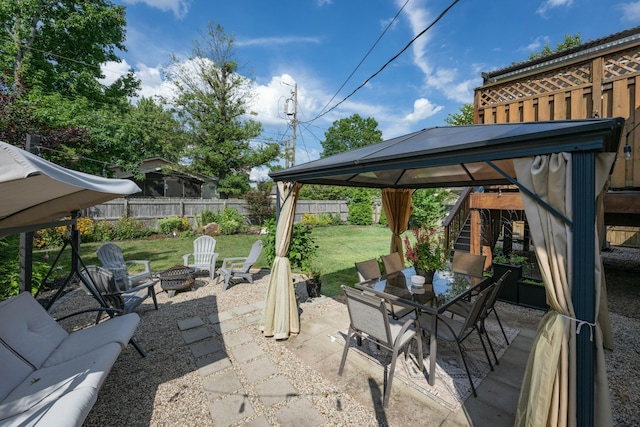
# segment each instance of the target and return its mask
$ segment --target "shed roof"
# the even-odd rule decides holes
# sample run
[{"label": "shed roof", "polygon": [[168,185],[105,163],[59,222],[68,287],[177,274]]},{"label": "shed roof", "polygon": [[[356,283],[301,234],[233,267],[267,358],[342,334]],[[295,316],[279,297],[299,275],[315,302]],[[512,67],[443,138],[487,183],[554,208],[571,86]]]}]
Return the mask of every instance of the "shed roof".
[{"label": "shed roof", "polygon": [[588,151],[617,152],[624,120],[620,118],[597,119],[437,127],[426,129],[353,150],[274,172],[269,175],[276,181],[295,181],[301,183],[386,188],[456,187],[504,184],[509,182],[505,174],[514,179],[515,173],[512,159],[529,156],[561,152]]}]

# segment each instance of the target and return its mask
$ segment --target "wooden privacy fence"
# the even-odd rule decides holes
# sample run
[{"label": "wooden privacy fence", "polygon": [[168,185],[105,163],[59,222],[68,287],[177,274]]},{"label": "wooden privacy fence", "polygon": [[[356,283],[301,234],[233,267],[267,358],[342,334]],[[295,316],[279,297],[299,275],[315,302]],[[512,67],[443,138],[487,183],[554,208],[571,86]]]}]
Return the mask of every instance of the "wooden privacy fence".
[{"label": "wooden privacy fence", "polygon": [[[632,130],[640,121],[640,61],[640,45],[613,51],[600,56],[535,74],[531,73],[515,78],[510,78],[494,83],[489,83],[475,90],[475,122],[484,124],[514,122],[524,122],[589,118],[594,117],[622,117],[626,119],[625,133]],[[631,161],[625,161],[623,155],[624,139],[621,144],[611,178],[611,188],[617,189],[640,186],[640,126],[631,135],[629,142],[632,149],[633,157]]]},{"label": "wooden privacy fence", "polygon": [[[226,207],[235,209],[245,217],[249,216],[249,211],[246,201],[242,199],[195,199],[173,198],[118,198],[82,211],[83,215],[98,221],[115,221],[122,217],[128,217],[147,222],[151,226],[156,226],[158,220],[171,217],[187,217],[195,225],[197,219],[203,211],[221,212]],[[343,200],[326,201],[301,200],[297,202],[295,221],[300,222],[304,213],[321,215],[322,214],[339,215],[342,221],[346,221],[348,214],[347,202]]]}]

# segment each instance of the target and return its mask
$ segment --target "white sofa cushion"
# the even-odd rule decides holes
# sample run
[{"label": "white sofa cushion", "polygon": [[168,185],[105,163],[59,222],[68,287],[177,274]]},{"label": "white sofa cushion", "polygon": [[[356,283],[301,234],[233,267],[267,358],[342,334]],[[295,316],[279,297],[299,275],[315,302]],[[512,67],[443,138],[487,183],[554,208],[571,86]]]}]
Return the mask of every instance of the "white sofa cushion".
[{"label": "white sofa cushion", "polygon": [[33,367],[28,364],[11,350],[6,347],[4,343],[0,341],[0,402],[27,377],[31,373],[34,371]]},{"label": "white sofa cushion", "polygon": [[59,364],[100,347],[108,342],[118,343],[123,349],[127,345],[138,325],[139,321],[139,316],[135,313],[125,315],[113,318],[93,326],[73,332],[63,340],[44,363],[42,367],[47,367]]},{"label": "white sofa cushion", "polygon": [[9,346],[35,367],[39,368],[59,344],[69,335],[29,293],[25,292],[0,303],[0,338]]},{"label": "white sofa cushion", "polygon": [[[92,389],[94,394],[98,392],[107,375],[121,351],[120,345],[115,343],[109,343],[95,350],[60,364],[34,371],[8,395],[0,406],[0,425],[4,424],[3,420],[36,410],[43,407],[50,408],[54,407],[53,403],[74,390],[85,387]],[[75,405],[73,400],[65,399],[63,404],[71,407]],[[84,401],[76,402],[81,406],[86,405]]]},{"label": "white sofa cushion", "polygon": [[58,427],[80,427],[95,403],[97,399],[97,391],[92,387],[80,387],[69,392],[58,399],[53,401],[47,401],[28,410],[7,419],[1,420],[0,423],[3,427],[31,427],[35,426]]}]

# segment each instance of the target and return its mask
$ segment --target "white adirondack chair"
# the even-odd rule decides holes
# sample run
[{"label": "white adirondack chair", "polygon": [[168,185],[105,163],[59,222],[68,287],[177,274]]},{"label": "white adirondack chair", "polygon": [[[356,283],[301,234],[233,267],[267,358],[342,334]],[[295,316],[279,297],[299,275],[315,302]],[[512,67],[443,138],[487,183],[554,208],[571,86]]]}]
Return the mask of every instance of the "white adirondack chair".
[{"label": "white adirondack chair", "polygon": [[[215,264],[219,254],[215,252],[216,240],[210,236],[204,235],[194,239],[194,248],[193,253],[183,255],[184,265],[199,270],[208,270],[211,281],[215,274]],[[192,258],[193,262],[190,262]]]}]

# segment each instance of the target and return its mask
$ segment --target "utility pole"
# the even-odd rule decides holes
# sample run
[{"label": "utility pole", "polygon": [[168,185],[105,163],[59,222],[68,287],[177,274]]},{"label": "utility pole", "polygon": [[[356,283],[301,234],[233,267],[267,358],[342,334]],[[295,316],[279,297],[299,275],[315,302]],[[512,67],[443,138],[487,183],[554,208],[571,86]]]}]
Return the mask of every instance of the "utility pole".
[{"label": "utility pole", "polygon": [[[287,99],[286,109],[286,113],[288,116],[292,116],[292,136],[291,159],[291,166],[295,165],[296,140],[297,126],[297,83],[295,83],[294,88],[292,92],[292,98]],[[293,102],[293,112],[289,108],[289,102]]]},{"label": "utility pole", "polygon": [[285,148],[285,168],[289,168],[290,166],[290,148],[289,144],[290,144],[289,136],[286,137]]}]

